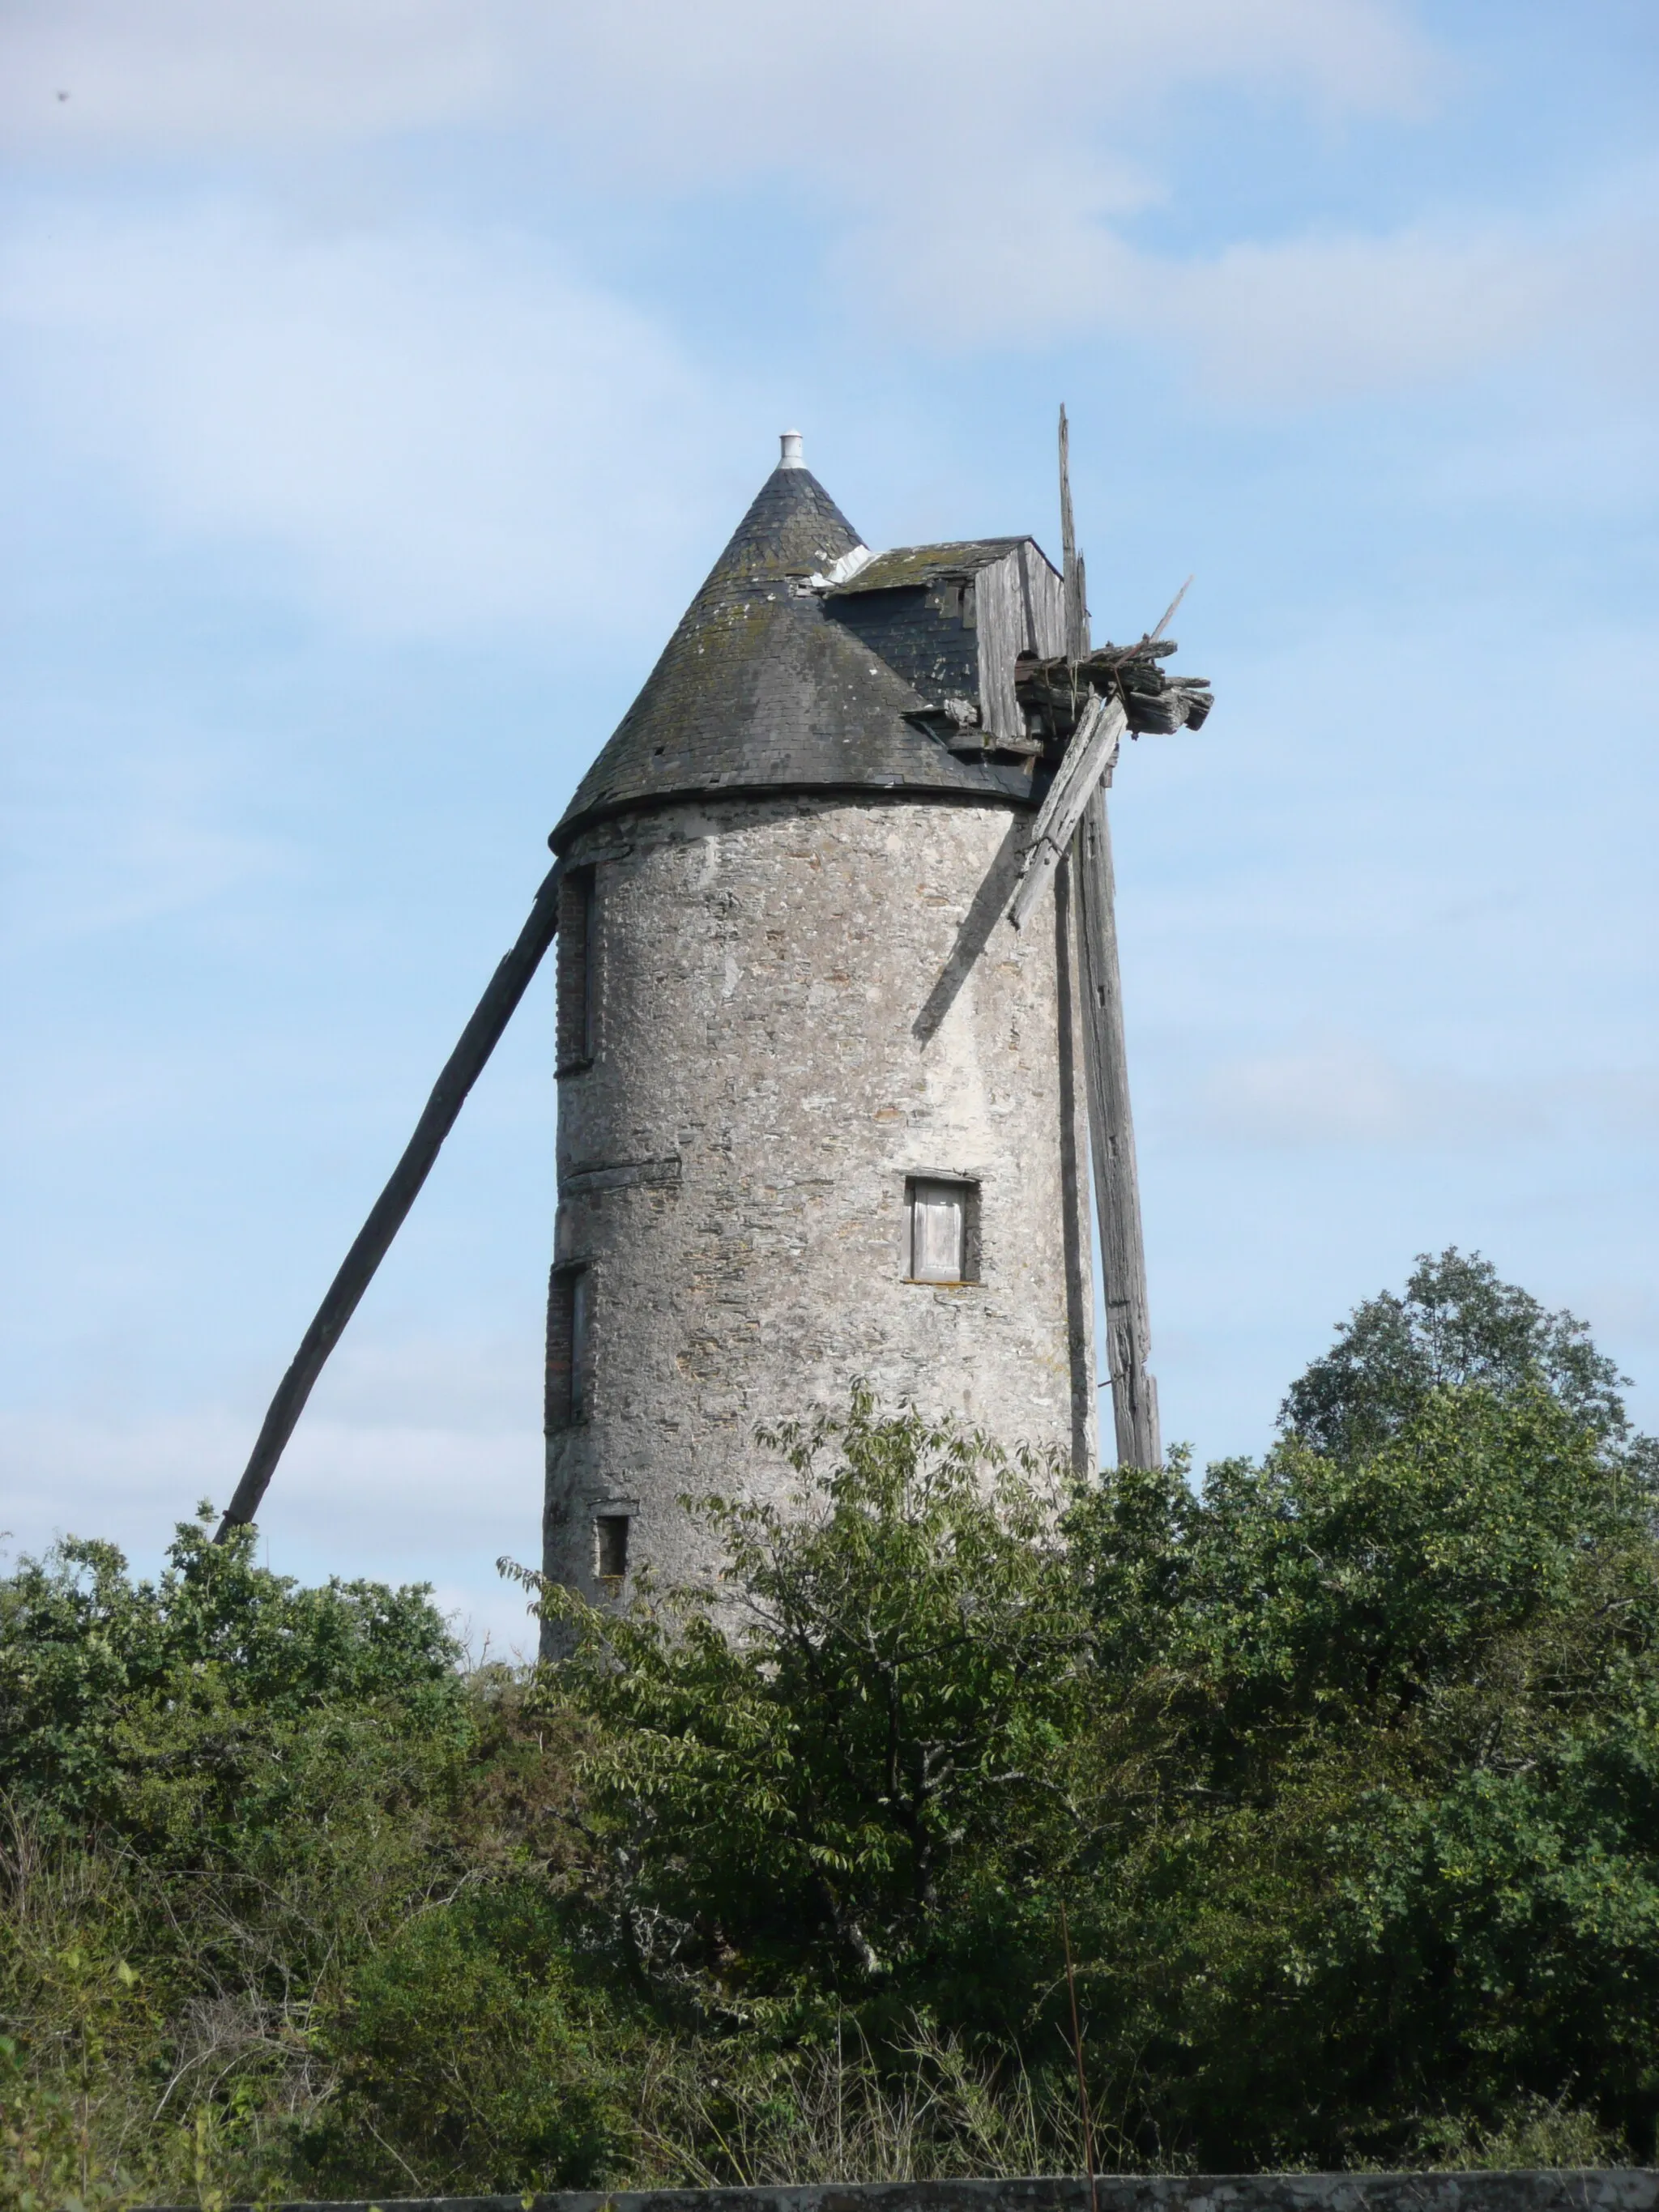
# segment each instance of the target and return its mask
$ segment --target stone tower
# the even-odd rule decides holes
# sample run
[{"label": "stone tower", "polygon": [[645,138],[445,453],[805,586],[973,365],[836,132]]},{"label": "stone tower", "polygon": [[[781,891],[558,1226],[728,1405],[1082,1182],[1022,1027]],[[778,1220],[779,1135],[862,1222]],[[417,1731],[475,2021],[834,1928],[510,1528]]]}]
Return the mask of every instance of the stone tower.
[{"label": "stone tower", "polygon": [[1016,657],[1065,651],[1062,580],[1030,538],[1000,538],[871,554],[803,462],[793,434],[625,718],[580,786],[551,841],[563,865],[558,939],[558,1211],[548,1324],[546,1571],[592,1595],[618,1595],[647,1561],[662,1578],[702,1577],[719,1564],[683,1492],[769,1493],[787,1474],[754,1440],[755,1425],[845,1405],[855,1376],[890,1405],[904,1399],[1092,1467],[1095,1431],[1086,1129],[1065,869],[1043,923],[1017,933],[1000,923],[1032,805],[1035,757],[1013,691]]}]

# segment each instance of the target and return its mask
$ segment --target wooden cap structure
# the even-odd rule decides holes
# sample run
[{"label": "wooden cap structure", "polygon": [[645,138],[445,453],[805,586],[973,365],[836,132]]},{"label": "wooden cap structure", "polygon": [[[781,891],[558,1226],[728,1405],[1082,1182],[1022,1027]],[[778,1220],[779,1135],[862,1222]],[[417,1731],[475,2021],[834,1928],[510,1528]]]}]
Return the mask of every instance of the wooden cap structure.
[{"label": "wooden cap structure", "polygon": [[[901,556],[875,556],[799,456],[799,433],[787,432],[783,453],[679,623],[634,703],[582,781],[550,842],[561,853],[580,831],[611,815],[704,794],[866,790],[1030,805],[1030,770],[988,758],[962,758],[926,726],[939,702],[914,652],[892,660],[863,616],[877,590],[888,607],[900,591],[921,604],[944,577],[1029,546],[1032,565],[1055,574],[1029,539],[910,550],[938,558],[875,581],[878,567]],[[976,651],[959,605],[938,624]]]}]

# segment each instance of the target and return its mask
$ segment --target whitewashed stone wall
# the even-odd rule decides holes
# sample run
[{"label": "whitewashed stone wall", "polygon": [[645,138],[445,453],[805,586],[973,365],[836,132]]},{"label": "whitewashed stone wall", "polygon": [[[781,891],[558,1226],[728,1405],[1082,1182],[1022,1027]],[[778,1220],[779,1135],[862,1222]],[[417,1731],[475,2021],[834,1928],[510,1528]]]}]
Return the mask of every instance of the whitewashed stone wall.
[{"label": "whitewashed stone wall", "polygon": [[[884,801],[873,796],[718,800],[672,805],[593,829],[570,848],[568,866],[595,866],[594,1058],[559,1079],[557,1265],[586,1264],[592,1302],[584,1419],[550,1428],[544,1561],[556,1579],[595,1592],[595,1516],[630,1513],[629,1574],[648,1560],[660,1577],[705,1577],[720,1564],[680,1493],[784,1494],[789,1473],[754,1443],[755,1425],[843,1406],[856,1376],[890,1405],[906,1399],[1090,1468],[1096,1461],[1085,1124],[1065,884],[1020,935],[1000,921],[1026,817],[996,805]],[[941,1288],[906,1280],[904,1181],[932,1173],[972,1180],[980,1187],[979,1281]]]}]

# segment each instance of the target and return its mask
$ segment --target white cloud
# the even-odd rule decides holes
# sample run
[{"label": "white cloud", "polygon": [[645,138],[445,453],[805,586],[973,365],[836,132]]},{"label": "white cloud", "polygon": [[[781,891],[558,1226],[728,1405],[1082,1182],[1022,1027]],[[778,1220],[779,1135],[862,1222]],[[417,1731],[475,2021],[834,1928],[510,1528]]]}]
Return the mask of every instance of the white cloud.
[{"label": "white cloud", "polygon": [[540,1459],[539,1408],[544,1349],[538,1328],[527,1336],[505,1334],[471,1339],[453,1331],[441,1337],[348,1337],[331,1363],[314,1413],[335,1431],[415,1429],[520,1443],[525,1433],[535,1433],[535,1455]]},{"label": "white cloud", "polygon": [[1407,1065],[1359,1038],[1334,1035],[1266,1052],[1241,1055],[1212,1066],[1190,1094],[1187,1118],[1208,1136],[1256,1146],[1295,1148],[1316,1146],[1463,1149],[1549,1137],[1582,1143],[1592,1136],[1642,1139],[1651,1133],[1659,1109],[1659,1076],[1644,1068],[1588,1070],[1564,1078],[1470,1074],[1461,1069]]},{"label": "white cloud", "polygon": [[[277,1471],[259,1523],[267,1563],[304,1581],[340,1577],[428,1581],[474,1647],[487,1634],[499,1652],[534,1647],[522,1595],[499,1580],[494,1561],[503,1553],[534,1563],[539,1552],[543,1443],[534,1427],[445,1425],[404,1418],[354,1422],[307,1414]],[[64,1409],[0,1413],[0,1484],[5,1497],[0,1553],[39,1555],[63,1534],[116,1541],[140,1572],[155,1573],[173,1528],[206,1496],[222,1506],[246,1458],[258,1422],[221,1411],[96,1416]]]},{"label": "white cloud", "polygon": [[[523,130],[589,188],[670,193],[780,182],[829,222],[829,264],[855,315],[945,350],[1036,345],[1094,331],[1146,346],[1230,406],[1298,405],[1435,382],[1569,343],[1583,374],[1642,380],[1654,351],[1631,324],[1654,244],[1651,179],[1547,230],[1486,221],[1237,243],[1205,258],[1171,258],[1135,246],[1125,226],[1156,198],[1183,90],[1204,81],[1242,83],[1336,110],[1417,112],[1443,71],[1401,7],[1367,0],[1032,0],[1014,25],[1000,0],[877,0],[763,19],[744,1],[623,0],[603,9],[508,0],[22,0],[0,25],[0,134],[88,163],[102,153],[216,157],[441,129]],[[272,546],[320,599],[374,627],[422,630],[605,619],[616,605],[593,531],[678,574],[730,501],[697,477],[746,397],[692,358],[664,326],[520,231],[293,222],[223,202],[180,216],[46,205],[21,222],[0,277],[25,377],[68,442],[113,465],[174,529]],[[1134,85],[1132,128],[1110,99],[1056,99],[1056,87]],[[281,170],[272,204],[295,195],[295,172]]]},{"label": "white cloud", "polygon": [[82,0],[65,7],[45,0],[9,8],[0,41],[0,125],[15,141],[46,148],[109,145],[173,153],[191,145],[368,137],[480,115],[507,97],[506,52],[494,9],[443,0],[324,0],[310,6],[275,0],[226,7],[218,0],[163,0],[138,9],[118,0]]},{"label": "white cloud", "polygon": [[226,1497],[234,1485],[238,1454],[245,1460],[247,1447],[240,1427],[230,1415],[213,1412],[139,1419],[64,1412],[10,1411],[0,1417],[0,1468],[4,1474],[4,1533],[9,1549],[38,1553],[59,1536],[97,1537],[117,1542],[136,1557],[159,1553],[177,1521],[189,1517],[204,1495]]},{"label": "white cloud", "polygon": [[1002,0],[848,0],[835,9],[760,12],[747,0],[612,0],[602,8],[562,0],[12,0],[0,37],[0,132],[35,148],[106,146],[172,155],[191,146],[285,146],[472,123],[552,125],[613,177],[635,174],[699,181],[779,173],[833,189],[890,149],[921,146],[947,166],[952,208],[979,204],[975,175],[999,189],[1009,161],[1026,159],[1035,101],[1049,139],[1124,124],[1119,90],[1132,86],[1137,112],[1176,85],[1223,79],[1292,90],[1331,107],[1398,112],[1419,104],[1437,70],[1425,41],[1391,0],[1030,0],[1014,15]]},{"label": "white cloud", "polygon": [[[103,155],[289,157],[321,142],[374,141],[418,131],[521,131],[540,157],[593,190],[672,195],[781,185],[845,235],[836,260],[855,295],[938,343],[1026,343],[1118,316],[1182,321],[1184,310],[1150,295],[1158,272],[1127,254],[1106,225],[1164,195],[1160,175],[1191,88],[1224,82],[1310,103],[1319,111],[1417,113],[1443,70],[1395,0],[1030,0],[1014,20],[1003,0],[850,0],[836,8],[761,16],[746,0],[617,0],[605,7],[497,0],[159,0],[137,13],[124,0],[22,0],[0,24],[0,138],[84,162]],[[311,384],[301,360],[293,397],[303,406]]]},{"label": "white cloud", "polygon": [[1559,306],[1569,274],[1560,257],[1523,238],[1491,233],[1448,236],[1407,231],[1385,237],[1320,237],[1233,246],[1209,263],[1172,267],[1139,261],[1133,291],[1145,303],[1142,311],[1196,355],[1204,383],[1243,402],[1296,403],[1347,397],[1454,375],[1531,345]]},{"label": "white cloud", "polygon": [[1135,196],[1122,179],[1083,149],[1061,144],[1007,182],[969,231],[940,230],[921,248],[908,228],[874,208],[854,224],[836,250],[839,278],[850,296],[867,296],[881,317],[945,349],[962,344],[1034,347],[1095,331],[1154,352],[1170,368],[1231,408],[1295,407],[1410,390],[1542,356],[1571,360],[1576,378],[1620,392],[1652,391],[1652,267],[1659,252],[1659,179],[1644,169],[1617,179],[1547,225],[1466,215],[1378,234],[1328,231],[1234,244],[1210,255],[1177,258],[1139,249],[1125,233]]},{"label": "white cloud", "polygon": [[173,530],[261,543],[288,556],[319,598],[372,628],[430,633],[507,621],[556,629],[615,619],[617,564],[625,561],[638,589],[678,568],[686,543],[706,544],[710,453],[735,392],[720,400],[656,323],[578,277],[522,237],[441,230],[315,234],[234,206],[178,216],[49,211],[16,227],[0,261],[0,311],[27,398],[69,446],[118,470]]},{"label": "white cloud", "polygon": [[1432,1072],[1407,1071],[1360,1040],[1330,1036],[1291,1048],[1239,1057],[1212,1070],[1197,1100],[1200,1125],[1212,1135],[1256,1146],[1417,1144],[1426,1141],[1468,1142],[1473,1134],[1513,1133],[1518,1115],[1524,1127],[1528,1109],[1509,1101],[1500,1091]]},{"label": "white cloud", "polygon": [[210,901],[235,884],[279,873],[286,860],[276,838],[230,824],[233,803],[240,797],[246,772],[231,740],[217,732],[216,745],[191,744],[174,730],[145,732],[149,744],[113,749],[101,730],[91,734],[66,715],[52,723],[45,743],[14,744],[0,800],[0,850],[4,855],[0,935],[9,947],[34,946],[131,927]]},{"label": "white cloud", "polygon": [[1208,262],[1175,266],[1139,260],[1127,289],[1130,318],[1138,311],[1194,350],[1202,382],[1237,403],[1287,404],[1343,398],[1447,380],[1506,359],[1570,355],[1593,381],[1629,383],[1632,309],[1645,297],[1643,278],[1659,246],[1659,200],[1650,176],[1631,179],[1626,204],[1587,206],[1544,228],[1489,221],[1449,221],[1379,236],[1329,235],[1234,246]]},{"label": "white cloud", "polygon": [[[17,222],[0,257],[0,306],[21,402],[60,446],[109,471],[173,534],[265,549],[289,568],[300,592],[359,625],[390,633],[465,634],[500,625],[592,633],[632,616],[613,591],[620,563],[641,594],[694,572],[731,509],[719,457],[755,436],[756,396],[696,361],[656,319],[623,302],[524,234],[447,228],[323,230],[224,202],[180,214],[43,207]],[[1090,325],[1157,348],[1231,405],[1297,404],[1431,381],[1569,343],[1579,377],[1635,379],[1651,358],[1628,322],[1650,228],[1630,212],[1540,240],[1500,228],[1237,246],[1208,263],[1171,264],[1134,251],[1109,228],[1131,187],[1103,167],[1068,189],[1065,149],[1008,182],[981,224],[933,226],[921,259],[910,222],[868,213],[838,249],[842,283],[940,347],[1030,343]]]},{"label": "white cloud", "polygon": [[[1442,67],[1399,7],[1371,0],[1031,0],[1014,27],[1002,0],[875,0],[764,20],[738,1],[623,0],[605,9],[507,0],[21,0],[0,23],[0,131],[92,166],[100,152],[217,158],[430,130],[524,130],[592,188],[665,193],[779,181],[827,221],[829,266],[855,319],[945,351],[1042,345],[1093,333],[1146,349],[1224,407],[1262,410],[1431,387],[1553,353],[1581,389],[1650,386],[1650,283],[1659,205],[1652,176],[1631,176],[1551,225],[1454,217],[1382,234],[1310,233],[1174,258],[1133,243],[1133,216],[1157,198],[1182,91],[1205,80],[1241,82],[1334,109],[1411,113],[1436,89]],[[368,628],[417,634],[609,625],[621,618],[613,574],[625,558],[640,595],[695,570],[732,508],[714,456],[755,441],[755,395],[526,230],[324,219],[284,220],[272,210],[310,194],[312,160],[240,189],[180,213],[45,199],[21,218],[0,266],[0,303],[27,408],[180,536],[267,549],[315,602]],[[1056,99],[1056,87],[1134,84],[1134,130],[1109,99]],[[1638,422],[1609,466],[1622,483]],[[200,164],[173,177],[204,192]]]},{"label": "white cloud", "polygon": [[1615,1135],[1643,1139],[1659,1136],[1659,1068],[1611,1070],[1583,1079],[1577,1087],[1598,1121]]},{"label": "white cloud", "polygon": [[1226,82],[1288,93],[1328,110],[1416,112],[1438,74],[1430,47],[1389,0],[1030,0],[1013,15],[1004,0],[848,0],[836,8],[759,15],[746,0],[715,0],[692,10],[675,0],[624,0],[624,5],[562,10],[530,77],[556,94],[557,126],[581,143],[586,161],[611,174],[693,185],[769,175],[787,177],[826,204],[860,207],[898,195],[913,247],[923,252],[941,231],[971,236],[1034,167],[1127,170],[1103,151],[1170,127],[1165,102],[1182,87]]}]

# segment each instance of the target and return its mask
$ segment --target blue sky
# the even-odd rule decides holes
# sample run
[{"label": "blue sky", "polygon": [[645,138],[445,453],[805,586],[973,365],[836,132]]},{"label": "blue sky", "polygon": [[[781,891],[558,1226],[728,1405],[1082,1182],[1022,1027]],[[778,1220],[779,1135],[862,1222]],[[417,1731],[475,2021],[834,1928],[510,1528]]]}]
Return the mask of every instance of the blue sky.
[{"label": "blue sky", "polygon": [[[1066,398],[1097,635],[1139,629],[1195,570],[1177,631],[1220,702],[1203,733],[1132,748],[1114,799],[1127,992],[1165,1431],[1210,1456],[1262,1448],[1285,1387],[1352,1305],[1450,1242],[1589,1320],[1659,1427],[1654,949],[1659,447],[1659,18],[1642,4],[1290,0],[872,0],[817,12],[550,0],[12,0],[0,20],[0,349],[3,1326],[0,1328],[0,1524],[26,1549],[63,1530],[113,1536],[146,1564],[201,1495],[228,1496],[274,1383],[544,867],[544,836],[771,461],[783,427],[872,545],[1027,529],[1054,540],[1053,412]],[[261,1524],[280,1568],[430,1578],[478,1637],[523,1640],[491,1563],[538,1544],[540,1311],[553,1211],[550,1004],[539,980],[311,1405]]]}]

